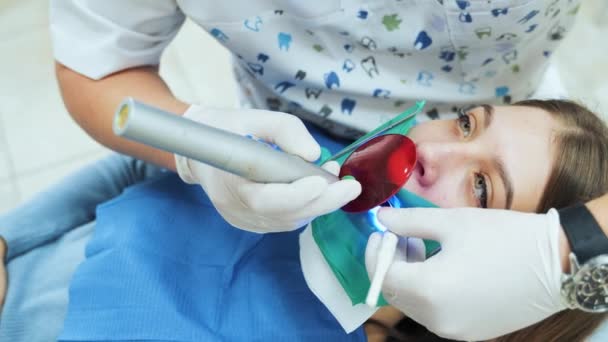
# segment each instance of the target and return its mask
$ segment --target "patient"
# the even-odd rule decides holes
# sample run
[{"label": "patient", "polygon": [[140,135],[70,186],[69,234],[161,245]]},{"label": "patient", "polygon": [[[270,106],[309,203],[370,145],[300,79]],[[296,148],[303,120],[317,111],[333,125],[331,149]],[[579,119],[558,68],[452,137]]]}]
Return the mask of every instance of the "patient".
[{"label": "patient", "polygon": [[[437,121],[413,131],[410,135],[416,142],[419,155],[419,165],[413,181],[408,181],[406,188],[444,207],[467,206],[477,206],[491,208],[504,208],[528,212],[545,212],[551,208],[560,208],[591,199],[608,191],[608,131],[605,124],[590,112],[571,102],[527,100],[508,107],[497,107],[481,106],[469,111],[467,117],[462,116],[457,120],[459,128],[455,130],[445,121]],[[584,341],[607,315],[589,314],[576,310],[566,310],[529,327],[502,337],[495,341]],[[382,337],[389,332],[398,340],[417,341],[436,341],[443,340],[407,319],[397,322],[403,315],[389,309],[377,313],[373,324],[382,328],[368,326],[368,332]],[[463,144],[458,134],[467,135],[470,142]],[[396,322],[397,329],[391,328]]]},{"label": "patient", "polygon": [[[328,311],[307,288],[300,270],[297,232],[260,235],[233,228],[223,221],[199,187],[184,184],[174,175],[167,175],[130,188],[117,198],[99,207],[95,232],[86,250],[86,259],[77,269],[70,287],[70,303],[61,340],[161,340],[184,341],[225,340],[306,340],[357,341],[377,337],[378,330],[361,328],[347,336]],[[563,101],[525,101],[512,106],[489,107],[482,106],[463,113],[457,119],[424,123],[414,127],[409,136],[418,144],[419,164],[405,188],[443,207],[472,206],[542,212],[586,200],[608,191],[608,134],[605,125],[591,113],[575,104]],[[604,316],[566,310],[533,326],[503,337],[499,341],[542,340],[582,341],[600,322]],[[336,151],[341,145],[318,133],[319,143]],[[386,320],[382,311],[373,320],[389,327],[401,318]],[[407,340],[429,340],[429,335],[407,336],[413,331],[404,331],[405,335],[395,332]],[[386,331],[394,329],[386,328],[379,332],[386,338]]]}]

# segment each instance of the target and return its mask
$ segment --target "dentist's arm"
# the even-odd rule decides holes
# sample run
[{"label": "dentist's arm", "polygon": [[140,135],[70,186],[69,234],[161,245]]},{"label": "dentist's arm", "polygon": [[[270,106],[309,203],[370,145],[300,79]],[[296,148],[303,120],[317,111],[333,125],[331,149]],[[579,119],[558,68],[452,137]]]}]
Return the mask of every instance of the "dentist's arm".
[{"label": "dentist's arm", "polygon": [[112,149],[175,170],[175,165],[171,154],[117,138],[113,135],[111,123],[115,109],[125,96],[130,96],[177,114],[183,113],[189,106],[176,98],[158,74],[158,67],[163,52],[176,35],[185,20],[185,16],[175,1],[169,0],[148,1],[126,0],[112,0],[92,2],[73,0],[51,0],[49,5],[50,11],[50,29],[56,66],[56,73],[63,99],[71,116],[95,140]]},{"label": "dentist's arm", "polygon": [[[379,220],[390,230],[402,236],[417,237],[439,241],[442,246],[442,251],[424,262],[416,263],[394,261],[387,274],[382,290],[387,301],[438,335],[459,340],[485,340],[506,334],[530,325],[566,308],[560,294],[562,272],[569,272],[568,257],[570,249],[556,211],[551,209],[547,214],[532,214],[501,210],[467,208],[453,209],[419,208],[409,209],[382,208],[378,214]],[[587,206],[604,232],[608,233],[608,194],[589,202]],[[375,265],[379,239],[370,239],[366,252],[366,265]]]},{"label": "dentist's arm", "polygon": [[175,170],[175,164],[173,154],[159,150],[115,136],[112,130],[113,115],[118,105],[125,97],[130,96],[173,113],[184,113],[189,106],[175,97],[158,74],[156,67],[145,66],[124,70],[105,77],[99,80],[93,80],[56,62],[56,73],[64,102],[72,118],[94,139],[113,150],[145,160],[169,169]]}]

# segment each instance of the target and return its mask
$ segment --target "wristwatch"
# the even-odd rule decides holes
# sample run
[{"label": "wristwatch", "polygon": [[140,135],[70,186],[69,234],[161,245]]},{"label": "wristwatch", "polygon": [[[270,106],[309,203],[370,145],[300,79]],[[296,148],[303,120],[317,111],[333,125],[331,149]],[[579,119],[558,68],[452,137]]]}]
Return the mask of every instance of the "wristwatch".
[{"label": "wristwatch", "polygon": [[578,204],[574,206],[558,210],[560,221],[571,247],[571,251],[569,255],[570,265],[570,273],[562,275],[561,297],[569,308],[595,313],[608,312],[608,238],[592,215],[584,204]]}]

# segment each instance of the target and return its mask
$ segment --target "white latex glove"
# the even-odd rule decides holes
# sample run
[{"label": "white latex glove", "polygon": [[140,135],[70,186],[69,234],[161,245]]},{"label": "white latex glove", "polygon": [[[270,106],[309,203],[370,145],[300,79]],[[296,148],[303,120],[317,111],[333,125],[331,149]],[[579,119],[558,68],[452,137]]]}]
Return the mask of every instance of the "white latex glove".
[{"label": "white latex glove", "polygon": [[[256,183],[196,161],[176,155],[176,164],[178,173],[185,182],[192,184],[197,183],[201,185],[215,207],[225,220],[235,227],[261,233],[293,230],[303,226],[316,217],[338,209],[358,196],[362,190],[360,184],[354,180],[343,180],[330,184],[320,176],[305,177],[289,184],[266,184]],[[193,105],[185,112],[184,117],[218,128],[242,135],[251,134],[268,142],[278,145],[284,152],[297,155],[306,160],[313,162],[320,156],[320,147],[305,127],[301,120],[290,114],[260,110],[223,110],[205,108]],[[325,169],[337,175],[339,170],[338,163],[332,162],[324,164]]]},{"label": "white latex glove", "polygon": [[[469,208],[453,209],[419,208],[409,209],[381,208],[377,219],[391,231],[402,236],[411,236],[438,241],[442,244],[442,251],[424,262],[410,263],[397,258],[390,267],[383,284],[382,291],[387,301],[413,319],[442,337],[461,340],[484,340],[497,337],[531,325],[565,308],[560,296],[561,268],[558,242],[560,227],[558,214],[553,208],[546,214],[530,214],[511,211]],[[366,251],[366,263],[371,274],[371,265],[375,265],[379,239],[371,236]]]}]

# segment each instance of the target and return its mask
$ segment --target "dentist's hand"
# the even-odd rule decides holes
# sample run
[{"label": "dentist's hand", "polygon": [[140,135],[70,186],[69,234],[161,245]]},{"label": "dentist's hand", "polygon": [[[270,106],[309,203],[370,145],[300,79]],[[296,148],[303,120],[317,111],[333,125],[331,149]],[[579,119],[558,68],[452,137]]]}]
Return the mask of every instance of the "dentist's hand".
[{"label": "dentist's hand", "polygon": [[[552,209],[546,214],[530,214],[511,211],[467,208],[457,209],[416,208],[412,209],[396,209],[382,208],[378,214],[379,221],[397,235],[437,240],[442,246],[441,252],[423,262],[411,263],[398,259],[393,262],[383,284],[382,291],[387,301],[410,317],[440,336],[461,340],[486,340],[506,334],[533,324],[565,308],[560,297],[560,279],[562,272],[558,239],[561,229],[557,212]],[[379,239],[370,237],[366,251],[366,265],[375,265]]]},{"label": "dentist's hand", "polygon": [[[176,165],[178,173],[185,182],[192,184],[197,183],[201,185],[218,211],[226,221],[238,228],[261,233],[292,230],[304,226],[314,218],[340,208],[358,196],[362,190],[360,184],[354,180],[343,180],[330,184],[320,176],[305,177],[289,184],[265,184],[255,183],[240,177],[187,158],[176,156]],[[185,113],[184,117],[215,127],[243,135],[250,134],[279,146],[284,152],[297,155],[310,162],[317,160],[320,154],[320,147],[299,119],[293,115],[262,110],[214,110],[192,105]],[[338,163],[332,162],[324,165],[325,169],[337,175],[339,170]]]}]

